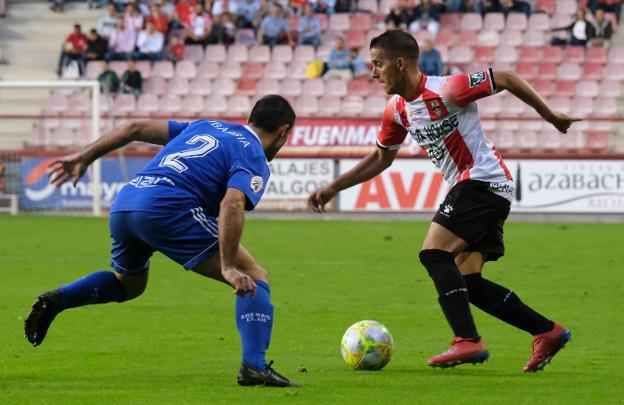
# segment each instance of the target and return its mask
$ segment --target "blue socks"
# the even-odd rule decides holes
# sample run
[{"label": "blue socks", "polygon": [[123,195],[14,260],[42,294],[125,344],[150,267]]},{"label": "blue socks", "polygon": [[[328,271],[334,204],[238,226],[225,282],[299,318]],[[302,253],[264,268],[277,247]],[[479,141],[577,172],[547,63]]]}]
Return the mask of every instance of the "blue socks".
[{"label": "blue socks", "polygon": [[236,307],[236,321],[238,330],[241,337],[243,353],[242,362],[257,370],[265,370],[267,366],[265,357],[265,353],[269,345],[270,341],[273,322],[273,306],[270,301],[270,286],[265,282],[256,280],[257,289],[255,299],[251,299],[251,294],[247,294],[243,297],[237,296]]},{"label": "blue socks", "polygon": [[113,302],[124,302],[126,297],[121,284],[112,271],[99,271],[86,276],[58,289],[61,293],[63,309],[67,309],[86,305]]}]

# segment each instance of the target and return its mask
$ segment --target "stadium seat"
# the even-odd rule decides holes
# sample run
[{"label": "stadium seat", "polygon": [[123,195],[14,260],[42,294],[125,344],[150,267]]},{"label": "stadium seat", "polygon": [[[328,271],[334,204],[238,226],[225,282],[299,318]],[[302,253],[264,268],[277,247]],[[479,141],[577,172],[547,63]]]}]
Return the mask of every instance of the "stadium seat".
[{"label": "stadium seat", "polygon": [[124,116],[129,114],[133,112],[136,108],[136,101],[134,95],[128,94],[120,94],[115,97],[113,106],[112,113],[117,116]]},{"label": "stadium seat", "polygon": [[184,59],[196,63],[200,63],[204,58],[204,53],[202,45],[186,45],[184,53]]},{"label": "stadium seat", "polygon": [[478,42],[480,46],[495,47],[499,45],[500,41],[500,37],[498,31],[487,30],[483,30],[478,35]]},{"label": "stadium seat", "polygon": [[556,111],[562,112],[568,114],[570,113],[571,109],[571,103],[570,98],[562,96],[556,95],[549,99],[552,108]]},{"label": "stadium seat", "polygon": [[386,97],[381,96],[377,95],[373,95],[366,98],[364,104],[364,108],[363,115],[367,117],[373,117],[377,118],[381,117],[388,101]]},{"label": "stadium seat", "polygon": [[273,79],[277,79],[280,80],[286,78],[286,67],[283,63],[277,62],[272,61],[265,66],[265,77]]},{"label": "stadium seat", "polygon": [[176,63],[175,69],[175,76],[186,79],[192,79],[196,77],[197,73],[196,65],[193,61],[189,60],[183,60]]},{"label": "stadium seat", "polygon": [[600,116],[612,116],[618,112],[617,99],[609,97],[601,97],[596,100],[594,107],[594,114]]},{"label": "stadium seat", "polygon": [[556,84],[556,88],[555,93],[560,96],[569,97],[571,98],[575,96],[576,92],[576,81],[564,80],[559,80]]},{"label": "stadium seat", "polygon": [[606,49],[602,47],[587,47],[586,61],[590,63],[606,64],[608,60],[608,55]]},{"label": "stadium seat", "polygon": [[612,46],[608,54],[608,60],[609,64],[620,64],[620,65],[624,64],[624,46]]},{"label": "stadium seat", "polygon": [[599,97],[611,97],[616,98],[620,97],[622,93],[621,86],[621,82],[616,80],[611,80],[605,79],[600,83],[599,88]]},{"label": "stadium seat", "polygon": [[515,134],[515,145],[516,147],[526,151],[531,151],[539,147],[539,133],[535,131],[529,131],[525,130],[521,127],[519,131]]},{"label": "stadium seat", "polygon": [[364,97],[368,96],[370,92],[369,89],[369,81],[366,79],[353,79],[348,84],[348,94],[357,96]]},{"label": "stadium seat", "polygon": [[332,49],[334,49],[330,45],[322,43],[317,49],[315,59],[324,61],[328,60]]},{"label": "stadium seat", "polygon": [[127,67],[127,62],[123,61],[111,61],[109,64],[110,69],[114,71],[118,76],[120,79],[125,71],[126,71]]},{"label": "stadium seat", "polygon": [[618,65],[610,62],[606,66],[603,72],[604,72],[604,77],[609,79],[610,80],[616,80],[620,81],[624,80],[624,70],[621,65]]},{"label": "stadium seat", "polygon": [[143,82],[143,93],[149,93],[159,95],[164,95],[166,91],[167,87],[167,81],[161,77],[152,77]]},{"label": "stadium seat", "polygon": [[189,83],[190,94],[194,95],[198,95],[205,96],[212,94],[212,80],[198,77],[194,79]]},{"label": "stadium seat", "polygon": [[500,37],[500,44],[503,44],[507,46],[516,47],[520,46],[524,44],[522,32],[508,29],[504,30]]},{"label": "stadium seat", "polygon": [[[474,53],[474,60],[482,64],[488,65],[493,61],[494,55],[494,50],[490,47],[484,46],[480,46],[475,48]],[[473,70],[468,70],[471,71]]]},{"label": "stadium seat", "polygon": [[489,134],[493,133],[495,131],[496,127],[496,120],[485,119],[481,121],[481,125],[483,130],[486,134],[489,138]]},{"label": "stadium seat", "polygon": [[563,56],[563,60],[567,63],[574,63],[581,64],[585,62],[585,49],[581,47],[573,46],[569,46],[564,49]]},{"label": "stadium seat", "polygon": [[543,13],[534,13],[529,17],[528,24],[528,30],[547,31],[551,28],[550,22],[550,18],[549,14]]},{"label": "stadium seat", "polygon": [[586,147],[593,151],[599,151],[606,150],[609,145],[609,136],[608,132],[602,131],[591,131],[587,133],[586,142]]},{"label": "stadium seat", "polygon": [[242,66],[240,62],[232,61],[228,60],[222,64],[219,73],[219,77],[223,78],[236,79],[240,78],[242,75]]},{"label": "stadium seat", "polygon": [[380,95],[386,97],[387,97],[387,95],[382,85],[376,80],[372,80],[371,82],[370,80],[368,87],[369,91],[369,95]]},{"label": "stadium seat", "polygon": [[552,128],[548,128],[541,131],[539,135],[540,145],[542,149],[553,151],[557,151],[562,149],[562,145],[563,139],[562,135],[556,129]]},{"label": "stadium seat", "polygon": [[63,128],[75,130],[81,128],[83,120],[74,118],[65,118],[61,120],[60,128]]},{"label": "stadium seat", "polygon": [[604,77],[603,74],[603,65],[599,63],[586,63],[583,68],[583,72],[582,75],[585,80],[600,80]]},{"label": "stadium seat", "polygon": [[524,31],[527,27],[527,17],[525,13],[512,12],[507,15],[506,24],[506,29],[518,31]]},{"label": "stadium seat", "polygon": [[150,61],[140,60],[141,61],[136,61],[135,66],[136,70],[139,71],[143,79],[147,79],[147,78],[151,77],[152,66]]},{"label": "stadium seat", "polygon": [[332,14],[329,18],[329,30],[341,32],[346,31],[350,28],[350,15],[347,13],[338,13],[336,14]]},{"label": "stadium seat", "polygon": [[353,28],[365,30],[372,26],[372,19],[370,14],[366,13],[355,13],[351,15],[350,27]]},{"label": "stadium seat", "polygon": [[557,0],[556,2],[555,0],[556,6],[556,13],[558,14],[573,15],[576,11],[578,7],[577,1],[575,0]]},{"label": "stadium seat", "polygon": [[227,57],[226,49],[224,45],[219,44],[217,45],[209,45],[205,48],[204,53],[204,60],[209,62],[213,62],[220,63],[225,61]]},{"label": "stadium seat", "polygon": [[240,63],[248,61],[248,49],[246,46],[238,44],[234,44],[229,46],[227,50],[227,60],[233,62],[238,62]]},{"label": "stadium seat", "polygon": [[317,111],[316,115],[324,117],[330,117],[341,114],[341,101],[340,97],[325,95],[318,99],[317,107]]},{"label": "stadium seat", "polygon": [[487,115],[493,115],[497,114],[501,112],[501,103],[499,97],[489,97],[478,100],[478,104],[479,110],[482,114]]},{"label": "stadium seat", "polygon": [[228,98],[227,103],[227,107],[228,115],[240,117],[243,117],[248,115],[251,108],[250,100],[249,97],[241,95],[233,95]]},{"label": "stadium seat", "polygon": [[[279,91],[278,93],[284,96],[295,97],[299,97],[302,93],[302,88],[301,81],[294,79],[283,79],[279,84]],[[320,80],[322,84],[322,79],[315,79]]]},{"label": "stadium seat", "polygon": [[293,52],[292,48],[288,45],[277,45],[273,47],[272,54],[272,60],[284,63],[288,63],[292,61],[293,56]]},{"label": "stadium seat", "polygon": [[576,128],[572,127],[565,136],[562,142],[561,148],[565,150],[572,151],[577,151],[585,147],[586,143],[584,133],[575,129]]},{"label": "stadium seat", "polygon": [[300,45],[295,48],[293,56],[293,62],[303,62],[307,63],[312,61],[315,57],[315,51],[313,46],[309,45]]},{"label": "stadium seat", "polygon": [[366,44],[366,31],[361,29],[350,29],[346,34],[346,47],[350,49],[353,48],[363,48]]},{"label": "stadium seat", "polygon": [[341,97],[346,96],[348,92],[347,89],[347,81],[338,79],[329,79],[325,84],[325,94],[330,95]]},{"label": "stadium seat", "polygon": [[485,14],[483,21],[483,26],[488,30],[498,31],[502,31],[505,27],[505,17],[503,13],[492,12]]},{"label": "stadium seat", "polygon": [[573,115],[583,117],[588,115],[593,114],[594,108],[594,103],[592,98],[588,97],[577,96],[573,100],[571,106],[571,112]]},{"label": "stadium seat", "polygon": [[538,70],[539,72],[538,77],[543,80],[556,80],[558,77],[557,69],[557,64],[553,63],[546,63],[548,62],[539,64]]},{"label": "stadium seat", "polygon": [[268,63],[271,59],[271,54],[270,47],[266,46],[254,46],[250,48],[249,55],[249,61],[253,62],[264,63]]},{"label": "stadium seat", "polygon": [[316,13],[316,15],[319,19],[320,24],[321,28],[321,31],[326,31],[328,28],[329,24],[329,20],[327,14],[323,13]]},{"label": "stadium seat", "polygon": [[580,79],[582,74],[581,68],[578,64],[565,62],[559,66],[558,71],[558,78],[561,80],[573,80],[575,81]]},{"label": "stadium seat", "polygon": [[377,14],[378,12],[378,4],[377,0],[360,0],[358,4],[358,8],[363,11],[369,12],[373,14]]},{"label": "stadium seat", "polygon": [[[440,16],[440,25],[442,28],[446,28],[454,30],[461,25],[462,21],[461,14],[459,13],[445,13]],[[394,2],[391,0],[386,0],[390,2]],[[390,13],[389,12],[383,12],[386,14]]]},{"label": "stadium seat", "polygon": [[597,97],[599,94],[599,86],[597,81],[589,80],[581,80],[576,83],[576,94],[580,96],[587,97]]},{"label": "stadium seat", "polygon": [[519,54],[519,63],[536,63],[542,61],[542,50],[540,47],[526,46],[521,46]]},{"label": "stadium seat", "polygon": [[361,115],[364,109],[364,102],[362,98],[354,95],[350,95],[343,98],[341,104],[341,112],[346,116],[352,117]]},{"label": "stadium seat", "polygon": [[175,77],[169,81],[168,80],[167,86],[166,95],[185,95],[189,93],[189,83],[187,79],[182,78],[178,77]]},{"label": "stadium seat", "polygon": [[464,29],[459,32],[458,39],[456,45],[461,45],[471,47],[478,46],[478,38],[477,31]]},{"label": "stadium seat", "polygon": [[306,78],[307,66],[307,62],[292,62],[286,70],[286,77],[292,79],[297,79],[301,80]]},{"label": "stadium seat", "polygon": [[456,36],[453,30],[444,28],[441,28],[438,32],[436,38],[436,47],[442,46],[450,47],[454,45],[456,40]]},{"label": "stadium seat", "polygon": [[174,67],[172,61],[158,61],[154,62],[153,69],[153,75],[165,79],[171,79],[174,75]]},{"label": "stadium seat", "polygon": [[505,45],[503,44],[495,50],[494,57],[495,60],[500,63],[507,63],[514,64],[517,60],[517,52],[514,47]]},{"label": "stadium seat", "polygon": [[514,130],[504,130],[497,128],[493,141],[497,149],[508,150],[516,147],[515,134]]},{"label": "stadium seat", "polygon": [[[534,79],[538,77],[538,67],[534,62],[520,62],[516,64],[516,73],[525,79],[530,80]],[[520,58],[521,61],[524,59]]]},{"label": "stadium seat", "polygon": [[[528,108],[527,104],[522,101],[516,97],[506,97],[503,101],[501,112],[502,114],[515,115],[523,114],[526,110]],[[518,125],[518,121],[511,121],[514,122]]]},{"label": "stadium seat", "polygon": [[257,42],[254,29],[240,29],[236,31],[235,38],[235,43],[240,44],[246,46],[256,46]]},{"label": "stadium seat", "polygon": [[312,79],[308,79],[303,82],[302,94],[307,95],[311,95],[319,97],[325,93],[325,84],[322,78],[314,78]]},{"label": "stadium seat", "polygon": [[182,105],[181,98],[177,96],[167,94],[159,99],[159,109],[156,115],[163,117],[174,115],[182,111]]},{"label": "stadium seat", "polygon": [[44,146],[48,144],[48,133],[40,122],[33,124],[33,128],[30,132],[28,137],[26,141],[27,145],[35,147],[40,146]]},{"label": "stadium seat", "polygon": [[75,134],[73,129],[65,128],[60,127],[60,128],[53,129],[48,140],[48,144],[52,146],[61,147],[68,147],[72,146],[76,143]]},{"label": "stadium seat", "polygon": [[219,64],[216,62],[208,61],[204,61],[199,64],[197,71],[197,76],[206,79],[214,79],[218,77],[220,69],[219,68]]},{"label": "stadium seat", "polygon": [[465,13],[461,15],[461,27],[464,29],[479,31],[483,28],[483,23],[481,15],[477,13]]},{"label": "stadium seat", "polygon": [[555,3],[556,0],[536,0],[534,7],[535,12],[536,11],[540,11],[544,12],[549,15],[553,15],[554,14],[556,10]]},{"label": "stadium seat", "polygon": [[94,80],[97,79],[103,68],[103,62],[99,61],[91,61],[87,63],[86,68],[86,79],[90,80]]},{"label": "stadium seat", "polygon": [[543,51],[542,62],[550,63],[554,63],[558,64],[562,62],[562,51],[560,47],[552,46],[544,46]]},{"label": "stadium seat", "polygon": [[543,31],[535,30],[527,30],[522,37],[522,44],[526,46],[533,46],[540,47],[544,46],[547,42],[546,38]]},{"label": "stadium seat", "polygon": [[153,114],[159,110],[159,97],[155,94],[146,93],[140,96],[137,102],[137,111],[145,115],[149,115]]},{"label": "stadium seat", "polygon": [[318,106],[317,97],[308,95],[304,95],[299,97],[294,107],[297,115],[299,116],[308,117],[316,114],[318,110]]},{"label": "stadium seat", "polygon": [[250,78],[244,77],[237,80],[237,85],[236,94],[253,97],[256,93],[256,80]]},{"label": "stadium seat", "polygon": [[257,80],[261,79],[264,75],[264,65],[259,62],[248,62],[244,64],[242,71],[242,77]]},{"label": "stadium seat", "polygon": [[224,115],[227,116],[227,101],[226,97],[221,95],[212,94],[204,99],[204,110],[202,111],[203,115],[210,117],[216,117]]},{"label": "stadium seat", "polygon": [[236,88],[235,81],[231,79],[227,78],[218,78],[212,82],[213,94],[225,96],[229,96],[235,94]]},{"label": "stadium seat", "polygon": [[265,77],[257,82],[256,88],[256,92],[258,96],[262,96],[270,94],[279,94],[280,90],[279,81],[276,79],[271,79]]},{"label": "stadium seat", "polygon": [[182,110],[185,115],[199,116],[204,110],[204,98],[199,95],[186,95],[182,100]]},{"label": "stadium seat", "polygon": [[[67,100],[67,113],[71,115],[85,115],[90,113],[91,109],[91,100],[90,96],[84,93],[81,93],[70,96]],[[104,101],[103,99],[100,99],[100,103]]]},{"label": "stadium seat", "polygon": [[449,63],[455,63],[464,64],[472,62],[473,58],[473,52],[471,47],[463,45],[456,45],[450,50],[449,55]]}]

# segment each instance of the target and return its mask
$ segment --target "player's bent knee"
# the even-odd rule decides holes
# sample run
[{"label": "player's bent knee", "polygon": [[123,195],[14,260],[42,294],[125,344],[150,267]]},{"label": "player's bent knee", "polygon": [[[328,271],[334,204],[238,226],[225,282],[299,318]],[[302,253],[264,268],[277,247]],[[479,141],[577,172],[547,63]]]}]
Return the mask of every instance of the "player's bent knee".
[{"label": "player's bent knee", "polygon": [[120,302],[131,300],[141,295],[145,290],[147,286],[148,276],[147,272],[139,275],[125,275],[118,273],[115,274],[123,288],[125,297]]},{"label": "player's bent knee", "polygon": [[422,249],[419,254],[419,258],[422,264],[427,270],[430,274],[438,269],[440,263],[448,263],[449,261],[454,264],[454,257],[453,253],[444,250],[436,249]]}]

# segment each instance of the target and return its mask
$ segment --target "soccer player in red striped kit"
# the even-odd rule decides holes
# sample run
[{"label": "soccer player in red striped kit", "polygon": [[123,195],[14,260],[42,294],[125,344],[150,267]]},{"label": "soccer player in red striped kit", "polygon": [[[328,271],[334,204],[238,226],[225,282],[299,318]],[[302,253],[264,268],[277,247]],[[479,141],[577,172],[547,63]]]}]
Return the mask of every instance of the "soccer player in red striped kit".
[{"label": "soccer player in red striped kit", "polygon": [[470,303],[491,315],[534,336],[532,355],[524,368],[525,373],[541,370],[571,338],[571,332],[560,324],[541,315],[522,302],[512,291],[482,277],[481,272],[485,262],[496,260],[504,254],[503,229],[515,191],[515,183],[500,154],[482,131],[476,100],[506,90],[532,107],[546,120],[561,132],[566,133],[571,124],[579,119],[552,110],[527,82],[512,72],[494,72],[490,69],[473,73],[440,77],[426,76],[418,68],[419,48],[415,39],[409,34],[399,30],[390,30],[373,39],[370,45],[373,78],[377,79],[387,93],[393,95],[385,109],[376,149],[353,168],[340,176],[327,186],[316,190],[309,198],[309,205],[314,211],[323,212],[325,205],[340,191],[373,178],[391,165],[408,133],[425,150],[452,188],[436,212],[419,254],[420,260],[432,279],[439,295],[438,302],[455,335],[450,349],[428,360],[429,365],[435,367],[451,367],[465,363],[480,363],[486,360],[489,354],[477,330],[470,311]]}]

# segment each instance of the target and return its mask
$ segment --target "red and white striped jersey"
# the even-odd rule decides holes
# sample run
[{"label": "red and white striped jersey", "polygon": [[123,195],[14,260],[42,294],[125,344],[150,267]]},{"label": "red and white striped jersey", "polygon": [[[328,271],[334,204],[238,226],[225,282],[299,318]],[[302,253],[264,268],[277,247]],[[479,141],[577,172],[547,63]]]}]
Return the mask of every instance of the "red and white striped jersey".
[{"label": "red and white striped jersey", "polygon": [[408,99],[395,95],[389,101],[386,107],[377,141],[378,147],[394,150],[399,149],[408,132],[423,150],[441,171],[446,181],[452,186],[462,181],[472,179],[491,183],[491,190],[511,201],[515,190],[514,181],[500,154],[482,130],[476,100],[496,93],[492,69],[478,72],[439,77],[423,75],[416,93]]}]

